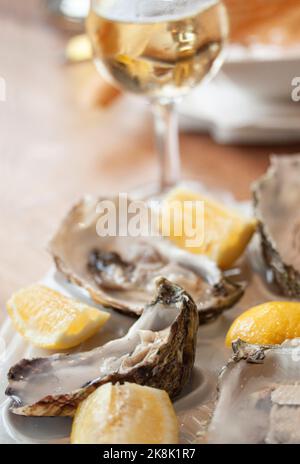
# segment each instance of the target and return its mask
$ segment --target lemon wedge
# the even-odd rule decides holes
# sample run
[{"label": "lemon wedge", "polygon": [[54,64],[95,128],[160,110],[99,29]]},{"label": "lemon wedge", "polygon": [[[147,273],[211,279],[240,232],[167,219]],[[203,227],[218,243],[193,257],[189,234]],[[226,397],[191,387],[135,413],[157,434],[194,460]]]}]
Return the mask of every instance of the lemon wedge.
[{"label": "lemon wedge", "polygon": [[168,395],[165,391],[131,383],[126,383],[122,385],[108,383],[98,388],[79,405],[75,415],[72,428],[71,439],[71,444],[178,444],[178,424],[175,412]]},{"label": "lemon wedge", "polygon": [[252,308],[243,313],[234,321],[227,334],[226,339],[226,345],[229,347],[234,340],[241,339],[247,343],[263,345],[269,345],[281,344],[286,340],[300,337],[300,303],[294,302],[287,302],[282,301],[278,302],[268,302]]},{"label": "lemon wedge", "polygon": [[166,236],[177,246],[195,254],[204,254],[216,262],[221,269],[228,269],[241,256],[255,231],[256,227],[256,220],[243,217],[235,211],[222,204],[208,198],[197,192],[184,188],[176,188],[170,192],[165,198],[162,204],[160,228],[164,236]]},{"label": "lemon wedge", "polygon": [[110,314],[67,297],[58,292],[43,285],[36,284],[20,290],[14,294],[7,303],[7,309],[17,331],[34,345],[42,348],[59,350],[66,349],[76,346],[96,333],[105,323],[109,319]]}]

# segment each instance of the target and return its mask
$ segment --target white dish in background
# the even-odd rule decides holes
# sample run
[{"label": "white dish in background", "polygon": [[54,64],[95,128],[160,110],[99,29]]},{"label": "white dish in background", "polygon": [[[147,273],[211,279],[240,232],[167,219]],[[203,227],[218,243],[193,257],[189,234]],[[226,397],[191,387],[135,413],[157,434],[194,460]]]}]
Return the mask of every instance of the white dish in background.
[{"label": "white dish in background", "polygon": [[222,69],[224,75],[238,87],[250,94],[254,95],[259,98],[281,100],[291,100],[292,84],[294,77],[300,76],[300,48],[283,49],[275,46],[268,46],[254,45],[250,47],[246,47],[231,45],[228,49],[227,59]]},{"label": "white dish in background", "polygon": [[292,80],[295,76],[300,75],[300,50],[291,51],[285,56],[276,48],[253,47],[252,49],[230,46],[227,59],[220,73],[212,82],[199,87],[186,98],[180,106],[181,127],[188,131],[205,131],[210,133],[217,142],[224,143],[262,144],[284,144],[300,142],[300,104],[292,100]]}]

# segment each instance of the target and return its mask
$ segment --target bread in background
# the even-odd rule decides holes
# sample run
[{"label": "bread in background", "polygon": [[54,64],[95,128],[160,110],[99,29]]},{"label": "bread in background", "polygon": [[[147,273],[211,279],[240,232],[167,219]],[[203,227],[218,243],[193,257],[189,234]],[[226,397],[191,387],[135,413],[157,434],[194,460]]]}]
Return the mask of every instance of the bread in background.
[{"label": "bread in background", "polygon": [[300,2],[296,0],[223,0],[228,9],[231,23],[231,41],[249,45],[253,43],[272,44],[282,46],[300,46]]}]

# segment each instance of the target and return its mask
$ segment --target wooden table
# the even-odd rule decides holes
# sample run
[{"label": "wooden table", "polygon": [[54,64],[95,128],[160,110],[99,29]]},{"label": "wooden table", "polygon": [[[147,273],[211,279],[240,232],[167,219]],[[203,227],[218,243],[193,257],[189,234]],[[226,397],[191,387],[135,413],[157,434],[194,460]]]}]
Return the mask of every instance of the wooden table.
[{"label": "wooden table", "polygon": [[[0,208],[1,215],[0,242],[0,301],[2,309],[11,292],[42,277],[53,263],[46,249],[48,240],[69,207],[86,192],[95,193],[109,193],[115,190],[124,191],[137,184],[155,179],[157,166],[153,145],[151,121],[146,106],[132,98],[122,98],[105,111],[90,107],[83,89],[91,70],[91,65],[65,65],[63,58],[66,37],[46,22],[38,0],[0,0],[0,76],[5,77],[7,88],[7,101],[0,103]],[[249,187],[252,181],[265,171],[270,152],[291,152],[300,151],[300,146],[280,147],[255,147],[219,146],[206,135],[182,135],[183,175],[198,175],[210,186],[215,186],[232,191],[240,199],[249,198]]]}]

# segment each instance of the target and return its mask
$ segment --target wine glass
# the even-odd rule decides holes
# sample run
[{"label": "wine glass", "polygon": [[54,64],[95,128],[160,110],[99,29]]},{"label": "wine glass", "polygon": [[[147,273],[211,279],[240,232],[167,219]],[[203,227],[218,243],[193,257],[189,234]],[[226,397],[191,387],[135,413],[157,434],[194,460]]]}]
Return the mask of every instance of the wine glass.
[{"label": "wine glass", "polygon": [[87,22],[87,30],[93,45],[96,66],[100,72],[105,74],[125,90],[143,95],[149,100],[153,108],[156,142],[160,163],[160,183],[159,188],[161,192],[177,184],[180,179],[180,162],[176,103],[205,78],[212,76],[221,67],[223,55],[222,50],[228,34],[227,12],[220,0],[91,0],[91,7]]}]

